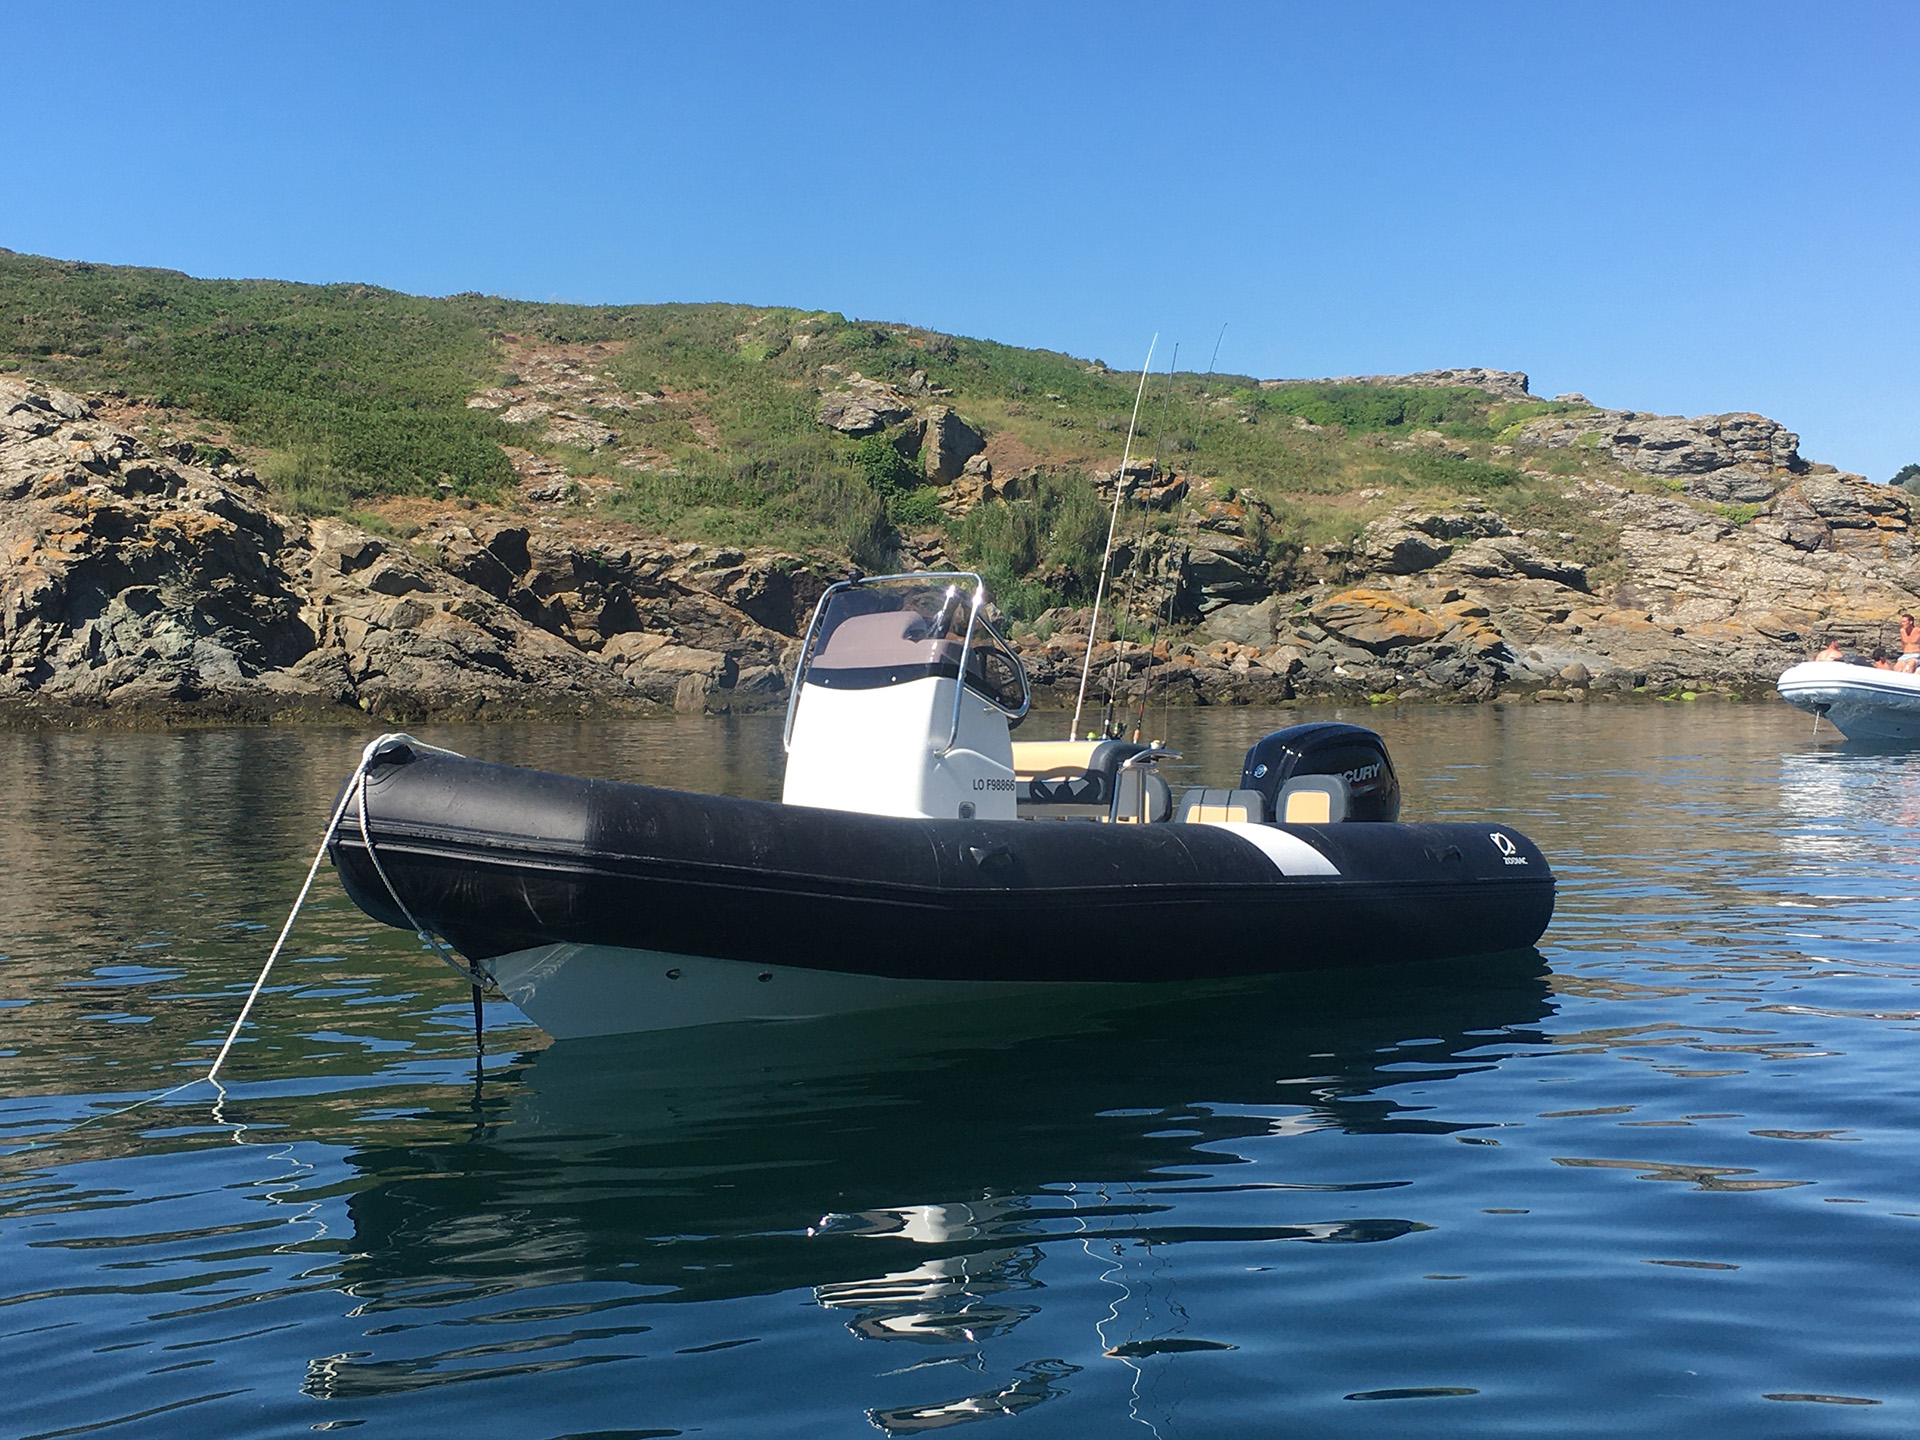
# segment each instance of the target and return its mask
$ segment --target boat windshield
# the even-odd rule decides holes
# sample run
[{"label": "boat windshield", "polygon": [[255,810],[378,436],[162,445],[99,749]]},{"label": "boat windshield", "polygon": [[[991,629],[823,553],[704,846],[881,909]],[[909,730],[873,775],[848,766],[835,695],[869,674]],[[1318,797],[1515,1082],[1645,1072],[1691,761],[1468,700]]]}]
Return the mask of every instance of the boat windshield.
[{"label": "boat windshield", "polygon": [[[973,576],[908,576],[837,586],[824,595],[814,622],[814,641],[804,665],[801,682],[836,689],[875,689],[931,676],[955,677],[961,673],[962,648],[966,647],[965,684],[1009,715],[1024,713],[1028,697],[1024,671],[1010,649],[984,617],[971,617],[977,582]],[[971,647],[966,646],[970,619],[974,621]]]}]

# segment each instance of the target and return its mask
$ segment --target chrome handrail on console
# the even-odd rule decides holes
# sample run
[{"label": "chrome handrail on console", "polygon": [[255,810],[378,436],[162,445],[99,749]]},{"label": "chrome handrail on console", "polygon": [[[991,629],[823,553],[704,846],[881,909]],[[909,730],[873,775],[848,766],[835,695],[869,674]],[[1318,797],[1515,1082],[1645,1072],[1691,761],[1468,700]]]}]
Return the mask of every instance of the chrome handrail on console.
[{"label": "chrome handrail on console", "polygon": [[[1121,782],[1123,773],[1137,765],[1145,766],[1156,764],[1159,760],[1184,758],[1181,752],[1156,745],[1128,757],[1115,768],[1113,792],[1109,802],[1108,824],[1120,823],[1119,805],[1122,787]],[[1135,823],[1150,823],[1145,819],[1144,808],[1146,789],[1143,783],[1141,794],[1142,803],[1135,818]]]}]

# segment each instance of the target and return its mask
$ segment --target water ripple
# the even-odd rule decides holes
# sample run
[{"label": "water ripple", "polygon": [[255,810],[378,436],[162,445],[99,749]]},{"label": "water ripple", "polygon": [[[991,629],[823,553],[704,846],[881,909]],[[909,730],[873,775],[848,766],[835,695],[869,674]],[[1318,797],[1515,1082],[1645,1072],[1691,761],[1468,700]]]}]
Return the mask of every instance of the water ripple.
[{"label": "water ripple", "polygon": [[[1381,711],[1415,818],[1495,818],[1526,829],[1556,861],[1561,906],[1541,956],[1266,984],[1107,1010],[1043,1002],[917,1017],[556,1046],[496,1004],[477,1083],[464,1003],[434,958],[324,893],[213,1106],[196,1091],[73,1132],[62,1128],[187,1079],[231,1020],[361,736],[312,732],[0,736],[0,1325],[16,1385],[0,1388],[0,1432],[19,1435],[494,1431],[559,1436],[907,1434],[1017,1416],[1023,1435],[1787,1436],[1920,1434],[1909,1288],[1920,1245],[1911,1181],[1920,1102],[1911,1062],[1920,986],[1920,758],[1819,745],[1774,706]],[[426,737],[490,758],[765,796],[778,786],[778,721],[677,719],[623,726],[436,730]],[[1253,738],[1299,715],[1219,710],[1172,717],[1189,773],[1228,774]]]}]

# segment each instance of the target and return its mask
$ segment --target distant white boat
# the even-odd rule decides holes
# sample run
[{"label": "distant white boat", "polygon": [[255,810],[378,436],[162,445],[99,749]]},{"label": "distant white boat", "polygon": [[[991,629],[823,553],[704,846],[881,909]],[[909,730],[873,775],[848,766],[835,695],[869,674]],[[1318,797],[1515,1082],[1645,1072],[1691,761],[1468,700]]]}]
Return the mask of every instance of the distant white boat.
[{"label": "distant white boat", "polygon": [[1809,661],[1786,670],[1776,684],[1780,695],[1791,704],[1828,720],[1847,738],[1867,740],[1920,740],[1920,674],[1894,671],[1840,661]]}]

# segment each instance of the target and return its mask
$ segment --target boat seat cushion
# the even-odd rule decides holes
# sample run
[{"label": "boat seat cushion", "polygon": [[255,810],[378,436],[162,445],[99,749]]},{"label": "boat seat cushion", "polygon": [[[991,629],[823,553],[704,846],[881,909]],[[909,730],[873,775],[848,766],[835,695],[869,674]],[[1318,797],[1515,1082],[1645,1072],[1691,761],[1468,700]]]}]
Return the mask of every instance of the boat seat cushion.
[{"label": "boat seat cushion", "polygon": [[1020,803],[1106,806],[1109,800],[1108,777],[1100,772],[1085,773],[1069,770],[1016,781],[1016,795]]},{"label": "boat seat cushion", "polygon": [[1162,823],[1168,820],[1172,812],[1172,792],[1165,779],[1146,766],[1138,765],[1122,769],[1118,775],[1116,800],[1113,807],[1114,819],[1120,823]]},{"label": "boat seat cushion", "polygon": [[1257,790],[1197,788],[1186,791],[1182,797],[1177,818],[1180,823],[1216,823],[1220,822],[1261,823],[1266,819],[1264,799]]},{"label": "boat seat cushion", "polygon": [[1141,744],[1110,739],[1097,741],[1061,741],[1013,742],[1013,754],[1018,802],[1031,805],[1106,806],[1112,798],[1115,778],[1124,761],[1151,748]]},{"label": "boat seat cushion", "polygon": [[1346,821],[1351,813],[1350,790],[1345,780],[1338,775],[1307,775],[1291,778],[1281,789],[1276,806],[1279,822],[1286,824],[1326,824]]}]

